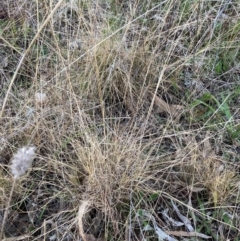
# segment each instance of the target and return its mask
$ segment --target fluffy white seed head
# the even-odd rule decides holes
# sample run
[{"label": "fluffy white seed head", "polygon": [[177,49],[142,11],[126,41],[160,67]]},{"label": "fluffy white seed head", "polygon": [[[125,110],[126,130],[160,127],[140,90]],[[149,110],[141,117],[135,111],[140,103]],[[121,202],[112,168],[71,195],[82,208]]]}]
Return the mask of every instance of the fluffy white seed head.
[{"label": "fluffy white seed head", "polygon": [[10,166],[12,174],[14,177],[16,179],[25,174],[29,168],[30,168],[35,157],[35,153],[36,147],[34,146],[30,146],[28,147],[24,147],[18,150],[16,154],[14,154],[12,161],[11,168]]},{"label": "fluffy white seed head", "polygon": [[37,92],[36,94],[35,92],[35,98],[36,104],[41,105],[45,105],[46,104],[48,99],[46,94],[45,93],[41,93]]}]

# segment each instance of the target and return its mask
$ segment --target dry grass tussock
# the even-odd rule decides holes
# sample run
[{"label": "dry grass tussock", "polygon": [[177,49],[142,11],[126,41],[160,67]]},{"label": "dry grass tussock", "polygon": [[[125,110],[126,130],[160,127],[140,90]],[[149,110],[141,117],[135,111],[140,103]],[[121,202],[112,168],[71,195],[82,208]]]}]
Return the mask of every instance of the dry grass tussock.
[{"label": "dry grass tussock", "polygon": [[95,1],[61,0],[31,1],[0,1],[0,220],[3,240],[161,240],[240,240],[240,210],[239,203],[240,181],[239,152],[240,148],[239,107],[240,82],[239,73],[240,50],[239,45],[240,8],[237,1],[192,1],[186,0],[144,1]]}]

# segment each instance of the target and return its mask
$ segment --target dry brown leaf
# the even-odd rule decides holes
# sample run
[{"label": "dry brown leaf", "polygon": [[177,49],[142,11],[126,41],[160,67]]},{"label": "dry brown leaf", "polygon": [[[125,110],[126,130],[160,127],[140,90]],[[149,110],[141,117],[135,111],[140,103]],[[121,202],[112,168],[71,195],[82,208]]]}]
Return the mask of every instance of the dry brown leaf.
[{"label": "dry brown leaf", "polygon": [[78,219],[79,232],[83,240],[84,241],[102,241],[102,239],[100,238],[96,238],[91,234],[87,234],[84,232],[83,223],[83,218],[88,209],[88,208],[90,204],[88,201],[83,201],[81,205],[79,207],[78,215],[77,219]]},{"label": "dry brown leaf", "polygon": [[165,231],[167,234],[175,236],[184,237],[199,237],[205,239],[209,239],[213,237],[209,236],[208,236],[204,234],[195,232],[191,232],[179,231]]},{"label": "dry brown leaf", "polygon": [[154,98],[155,104],[158,108],[158,113],[167,113],[172,116],[177,120],[179,120],[180,116],[180,110],[184,109],[183,108],[183,106],[179,105],[172,105],[167,103],[159,97],[150,91],[148,91],[152,98]]},{"label": "dry brown leaf", "polygon": [[2,241],[16,241],[25,240],[31,237],[30,235],[20,235],[22,236],[15,237],[11,237],[2,239]]},{"label": "dry brown leaf", "polygon": [[177,215],[182,222],[183,222],[185,226],[189,231],[189,232],[193,232],[194,230],[194,229],[191,224],[191,221],[185,216],[181,214],[178,208],[171,199],[171,202],[175,212],[177,213]]},{"label": "dry brown leaf", "polygon": [[187,189],[191,191],[196,193],[199,192],[203,191],[206,189],[203,187],[197,187],[191,186],[187,186]]},{"label": "dry brown leaf", "polygon": [[79,207],[78,215],[77,219],[78,217],[78,221],[79,231],[81,236],[84,241],[90,241],[92,237],[90,239],[87,234],[85,234],[83,226],[83,218],[85,214],[86,213],[89,206],[90,205],[88,201],[83,201]]},{"label": "dry brown leaf", "polygon": [[210,156],[213,151],[213,149],[209,140],[209,136],[210,136],[209,132],[207,132],[205,138],[203,145],[203,149],[202,154],[203,158],[205,159]]}]

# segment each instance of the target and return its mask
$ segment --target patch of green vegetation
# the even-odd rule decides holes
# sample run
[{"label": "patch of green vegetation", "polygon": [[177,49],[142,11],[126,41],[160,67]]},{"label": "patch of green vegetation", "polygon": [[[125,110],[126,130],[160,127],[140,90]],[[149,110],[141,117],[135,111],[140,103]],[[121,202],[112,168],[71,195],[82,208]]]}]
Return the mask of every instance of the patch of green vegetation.
[{"label": "patch of green vegetation", "polygon": [[214,240],[218,240],[219,239],[217,234],[216,233],[213,229],[213,227],[217,226],[222,228],[222,233],[227,233],[232,235],[232,237],[235,236],[233,240],[235,241],[239,240],[240,235],[237,235],[237,229],[236,229],[238,221],[235,215],[230,213],[230,212],[227,208],[223,209],[219,208],[211,209],[207,208],[207,204],[206,204],[202,201],[200,196],[197,196],[198,203],[200,212],[203,216],[197,215],[195,217],[197,225],[197,231],[200,233],[204,233],[214,238]]},{"label": "patch of green vegetation", "polygon": [[215,72],[218,74],[222,74],[228,71],[235,66],[238,61],[239,63],[239,52],[240,54],[239,48],[232,48],[230,49],[226,49],[219,54],[218,57],[217,62],[215,68]]},{"label": "patch of green vegetation", "polygon": [[[213,95],[209,93],[205,93],[201,98],[197,99],[191,104],[191,108],[195,109],[198,112],[196,116],[196,121],[201,121],[205,122],[205,124],[213,126],[215,126],[216,130],[217,130],[219,126],[224,126],[224,129],[226,129],[231,139],[235,140],[239,139],[240,135],[240,129],[239,125],[234,124],[234,117],[232,113],[231,112],[230,105],[232,97],[232,93],[225,97],[222,93],[220,101],[214,96]],[[237,94],[240,90],[234,90]],[[200,113],[199,111],[200,108]]]}]

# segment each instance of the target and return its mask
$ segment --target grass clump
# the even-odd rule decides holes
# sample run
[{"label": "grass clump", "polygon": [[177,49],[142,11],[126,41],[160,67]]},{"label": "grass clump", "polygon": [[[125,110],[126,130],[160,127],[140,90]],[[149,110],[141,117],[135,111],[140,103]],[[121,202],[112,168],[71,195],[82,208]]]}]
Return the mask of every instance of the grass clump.
[{"label": "grass clump", "polygon": [[[13,237],[19,240],[168,240],[239,240],[239,135],[239,24],[239,4],[235,1],[150,1],[68,1],[36,1],[30,5],[25,1],[3,3],[0,7],[0,85],[1,89],[0,96],[0,184],[0,217],[6,217],[1,222],[3,240],[9,240]],[[31,144],[36,147],[32,168],[12,186],[11,159],[18,149]],[[14,170],[13,176],[18,176]]]}]

